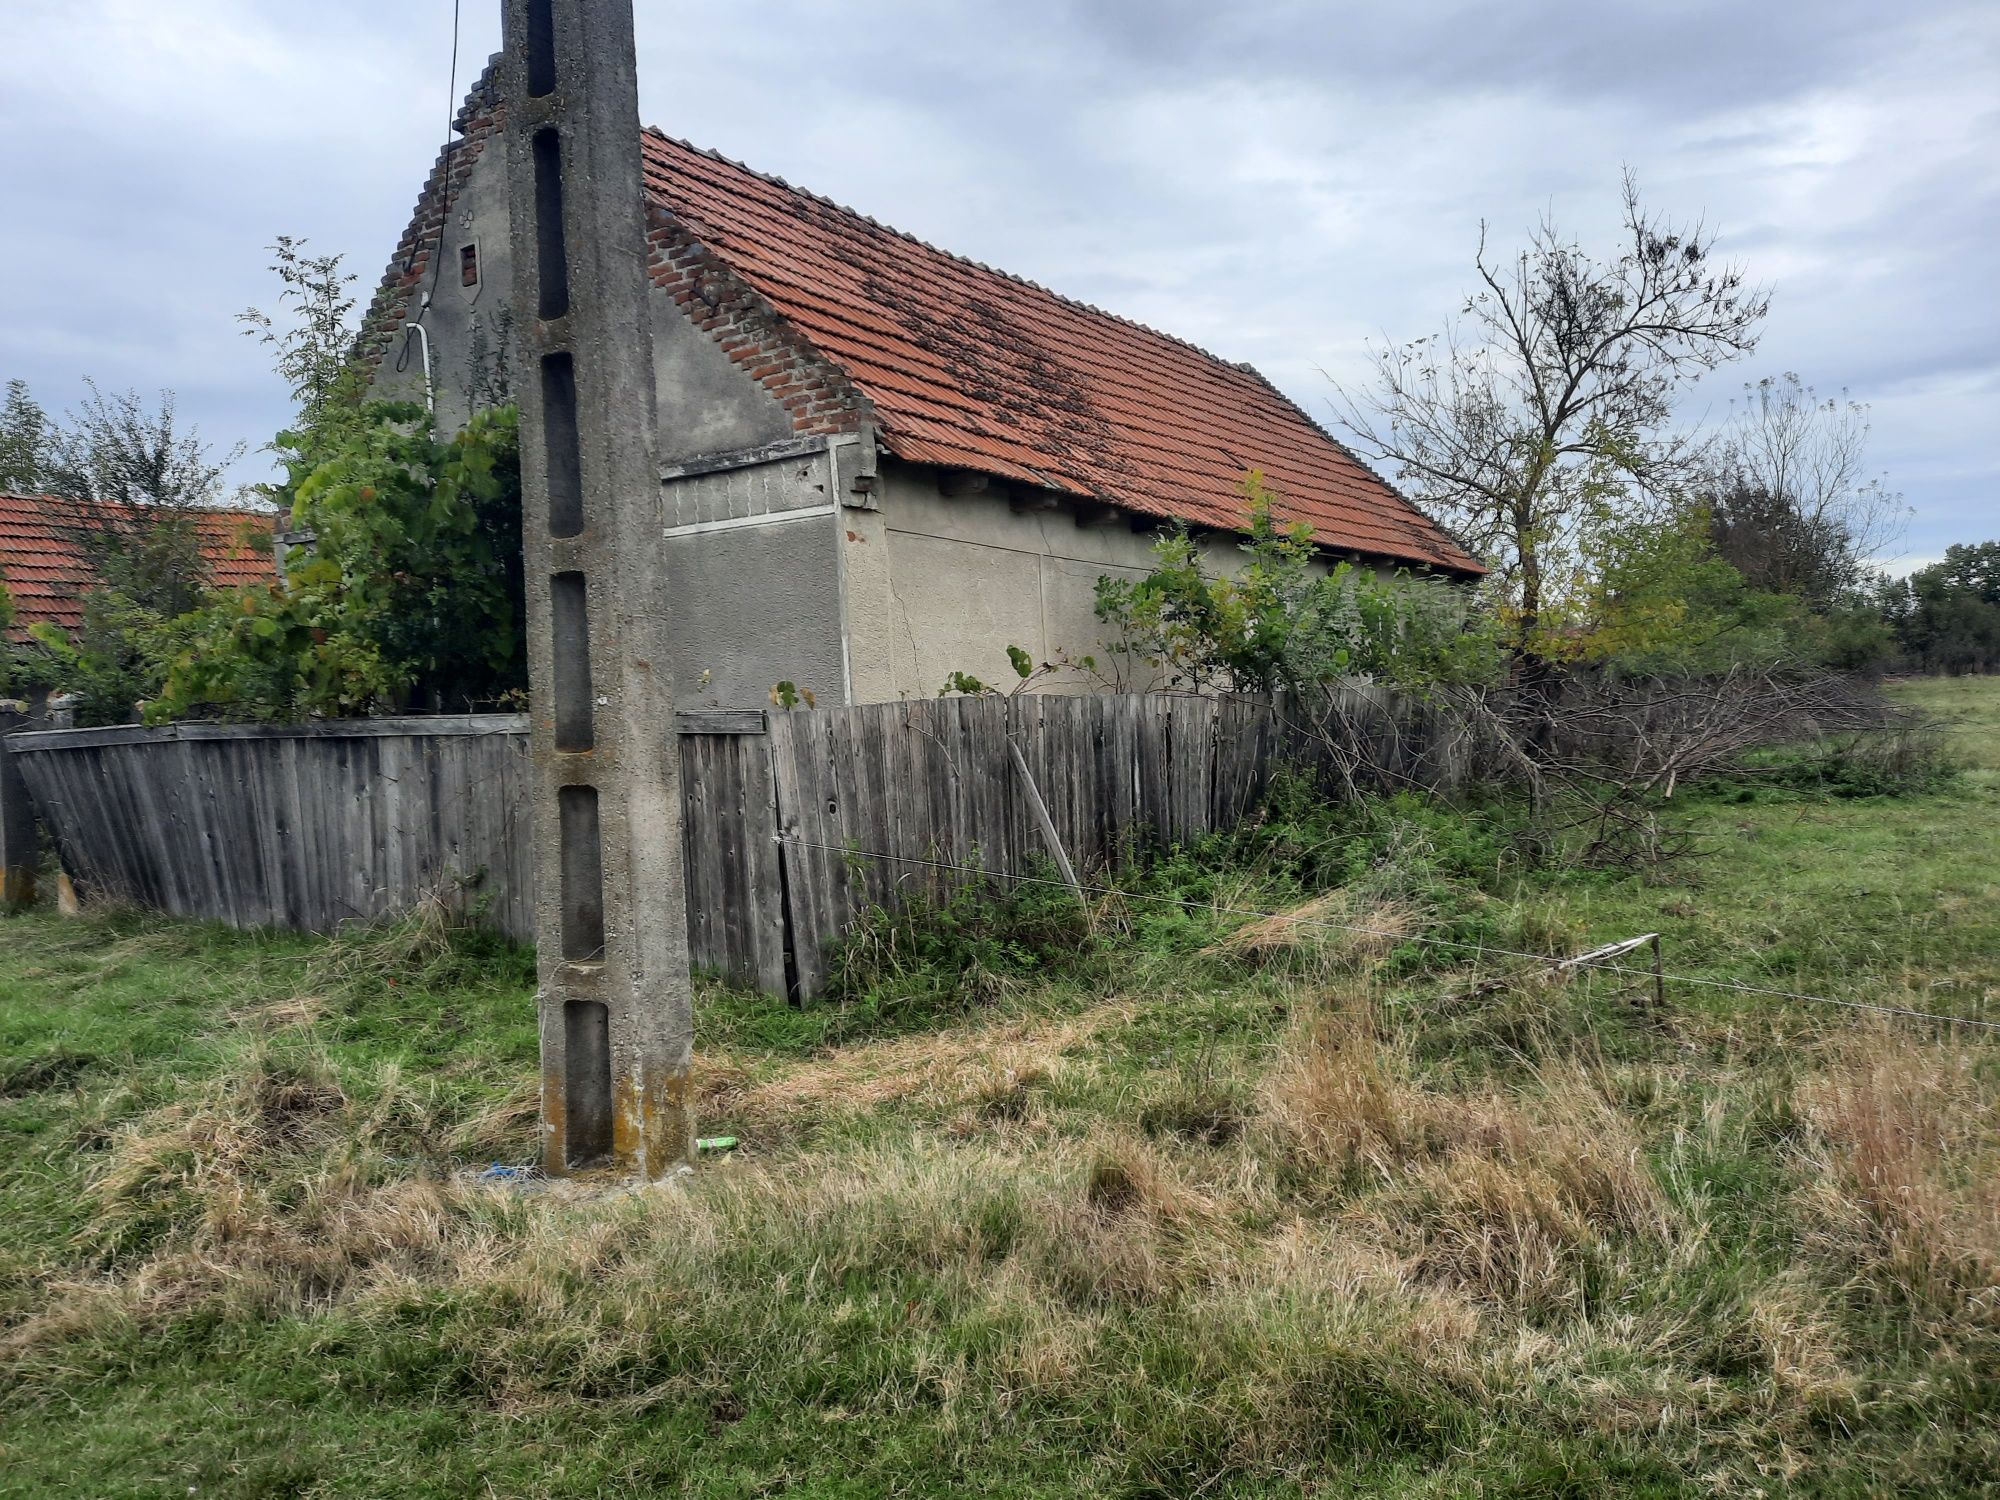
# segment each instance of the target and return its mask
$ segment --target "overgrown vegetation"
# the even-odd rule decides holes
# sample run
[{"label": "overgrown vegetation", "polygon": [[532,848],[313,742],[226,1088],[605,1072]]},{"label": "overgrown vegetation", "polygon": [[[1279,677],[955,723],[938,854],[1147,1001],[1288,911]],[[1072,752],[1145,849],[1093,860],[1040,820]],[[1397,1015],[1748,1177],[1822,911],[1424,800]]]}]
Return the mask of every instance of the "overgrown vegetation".
[{"label": "overgrown vegetation", "polygon": [[169,622],[201,601],[212,581],[203,543],[203,512],[229,500],[224,476],[242,447],[218,454],[178,417],[174,395],[164,391],[152,406],[134,392],[106,393],[86,380],[86,398],[62,422],[47,419],[22,382],[14,381],[0,417],[0,461],[6,489],[112,502],[104,505],[56,505],[46,515],[51,529],[72,550],[93,582],[80,596],[81,625],[73,636],[40,621],[19,639],[0,640],[0,690],[22,693],[56,691],[70,694],[79,723],[121,723],[159,683],[160,635]]},{"label": "overgrown vegetation", "polygon": [[1494,569],[1484,589],[1493,629],[1520,663],[1609,661],[1628,671],[1683,673],[1792,663],[1869,673],[1991,671],[2000,660],[2000,608],[1989,544],[1963,546],[1906,580],[1885,576],[1881,562],[1910,511],[1868,464],[1869,408],[1844,396],[1825,398],[1792,371],[1751,381],[1722,424],[1704,432],[1675,419],[1689,384],[1753,353],[1770,296],[1721,259],[1712,229],[1675,224],[1647,207],[1627,177],[1621,243],[1599,251],[1544,219],[1512,255],[1494,249],[1483,225],[1465,306],[1443,331],[1373,351],[1372,379],[1336,395],[1348,438]]},{"label": "overgrown vegetation", "polygon": [[677,1185],[632,1195],[494,1186],[475,1174],[534,1154],[532,972],[519,952],[418,922],[325,942],[119,916],[14,918],[0,991],[0,1453],[12,1492],[259,1495],[926,1493],[1169,1495],[1978,1495],[2000,1465],[2000,1055],[1986,1035],[1687,985],[1656,1010],[1621,973],[1549,981],[1494,949],[1565,953],[1657,928],[1675,972],[1991,1019],[1999,982],[2000,708],[1987,682],[1924,685],[1971,768],[1948,794],[1844,797],[1775,777],[1690,793],[1706,859],[1639,874],[1582,873],[1537,859],[1509,806],[1460,814],[1416,798],[1328,815],[1294,794],[1231,844],[1178,851],[1079,909],[1059,890],[910,926],[916,949],[878,925],[850,950],[850,1002],[799,1010],[706,987],[697,1008],[701,1121],[744,1144]]},{"label": "overgrown vegetation", "polygon": [[147,718],[167,720],[196,716],[275,720],[346,716],[413,705],[429,711],[489,708],[526,691],[520,531],[521,499],[517,426],[513,408],[478,414],[447,441],[431,436],[420,406],[375,402],[357,412],[329,453],[310,459],[302,442],[285,489],[293,525],[311,531],[310,547],[272,584],[225,594],[173,622],[164,680]]},{"label": "overgrown vegetation", "polygon": [[126,502],[124,509],[76,506],[75,542],[92,580],[82,594],[83,629],[73,639],[47,624],[0,651],[0,688],[66,694],[81,724],[205,717],[284,721],[405,710],[467,710],[512,703],[525,688],[516,416],[508,405],[478,412],[458,433],[440,439],[421,405],[368,401],[364,371],[353,363],[353,299],[340,257],[308,255],[304,241],[282,236],[272,248],[280,311],[242,313],[245,332],[267,346],[296,406],[296,419],[271,445],[284,477],[257,490],[301,537],[275,584],[217,593],[193,515],[222,498],[223,476],[242,448],[220,455],[177,425],[171,392],[151,411],[134,395],[91,395],[67,423],[50,423],[23,383],[12,382],[0,411],[0,475],[10,487]]},{"label": "overgrown vegetation", "polygon": [[1140,578],[1105,575],[1096,584],[1096,613],[1114,634],[1108,651],[1169,689],[1261,693],[1314,687],[1346,678],[1368,677],[1420,692],[1435,685],[1491,682],[1500,674],[1501,654],[1493,623],[1465,593],[1440,580],[1401,575],[1385,578],[1347,563],[1321,568],[1308,526],[1278,519],[1280,498],[1254,470],[1242,484],[1247,526],[1240,568],[1226,574],[1205,563],[1200,547],[1185,530],[1170,531],[1156,543],[1154,569]]},{"label": "overgrown vegetation", "polygon": [[1493,565],[1492,595],[1505,641],[1517,653],[1545,655],[1594,581],[1588,558],[1606,526],[1669,514],[1684,503],[1701,472],[1701,451],[1672,424],[1676,399],[1694,379],[1754,350],[1770,295],[1718,256],[1715,233],[1701,224],[1681,226],[1644,207],[1629,173],[1622,189],[1622,240],[1608,255],[1585,247],[1545,217],[1514,256],[1490,249],[1484,224],[1473,261],[1475,286],[1456,321],[1443,332],[1375,351],[1372,383],[1340,394],[1345,427],[1364,455],[1395,470],[1410,495]]},{"label": "overgrown vegetation", "polygon": [[270,248],[273,259],[270,268],[280,285],[278,315],[252,307],[237,315],[245,335],[271,351],[276,374],[286,383],[295,407],[295,417],[273,446],[286,459],[293,483],[319,459],[330,457],[365,403],[364,373],[353,359],[355,336],[353,274],[345,271],[341,255],[309,255],[306,240],[280,234]]}]

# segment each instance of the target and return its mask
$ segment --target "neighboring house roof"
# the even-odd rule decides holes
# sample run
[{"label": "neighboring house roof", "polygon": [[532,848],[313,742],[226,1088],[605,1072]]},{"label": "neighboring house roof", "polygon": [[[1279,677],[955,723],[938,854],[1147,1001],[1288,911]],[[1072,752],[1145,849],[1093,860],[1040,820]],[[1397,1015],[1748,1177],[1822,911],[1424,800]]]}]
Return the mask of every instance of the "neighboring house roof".
[{"label": "neighboring house roof", "polygon": [[[82,624],[81,594],[95,581],[75,538],[78,528],[98,521],[127,525],[146,514],[147,507],[104,501],[73,500],[58,497],[0,494],[0,580],[13,600],[16,631],[43,621],[72,631]],[[215,585],[225,587],[269,581],[275,577],[271,538],[274,516],[262,512],[200,508],[193,512]]]},{"label": "neighboring house roof", "polygon": [[872,404],[886,447],[900,458],[981,472],[1162,517],[1240,530],[1246,512],[1239,487],[1247,469],[1261,469],[1280,497],[1281,514],[1309,522],[1317,540],[1332,547],[1464,573],[1484,572],[1478,562],[1252,368],[1227,362],[1185,342],[938,249],[821,198],[691,145],[648,130],[644,142],[645,177],[654,209],[667,215],[774,308],[821,356],[839,367]]}]

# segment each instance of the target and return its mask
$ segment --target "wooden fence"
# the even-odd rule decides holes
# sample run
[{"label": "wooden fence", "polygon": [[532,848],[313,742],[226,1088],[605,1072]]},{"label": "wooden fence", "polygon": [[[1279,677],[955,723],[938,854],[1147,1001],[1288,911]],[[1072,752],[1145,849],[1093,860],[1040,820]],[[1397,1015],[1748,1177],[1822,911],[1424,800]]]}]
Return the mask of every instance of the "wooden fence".
[{"label": "wooden fence", "polygon": [[348,919],[372,919],[407,909],[429,891],[447,887],[506,932],[525,937],[532,930],[533,890],[515,877],[527,835],[526,720],[517,714],[345,721],[295,726],[186,724],[16,733],[7,739],[69,876],[88,894],[244,927],[269,925],[327,932]]},{"label": "wooden fence", "polygon": [[[1257,806],[1281,762],[1321,770],[1338,736],[1369,739],[1373,764],[1401,767],[1437,786],[1460,778],[1453,741],[1412,706],[1370,689],[1351,689],[1320,710],[1318,734],[1268,704],[1163,695],[955,698],[802,712],[682,714],[679,729],[689,936],[693,961],[743,984],[804,997],[823,991],[830,948],[868,904],[895,905],[914,892],[936,895],[969,878],[959,866],[1004,875],[1049,866],[1055,841],[1079,868],[1107,866],[1133,850],[1233,826]],[[71,876],[86,891],[181,915],[321,931],[402,911],[433,891],[452,895],[516,938],[533,936],[526,723],[520,715],[367,720],[285,727],[203,725],[14,733],[5,739]]]}]

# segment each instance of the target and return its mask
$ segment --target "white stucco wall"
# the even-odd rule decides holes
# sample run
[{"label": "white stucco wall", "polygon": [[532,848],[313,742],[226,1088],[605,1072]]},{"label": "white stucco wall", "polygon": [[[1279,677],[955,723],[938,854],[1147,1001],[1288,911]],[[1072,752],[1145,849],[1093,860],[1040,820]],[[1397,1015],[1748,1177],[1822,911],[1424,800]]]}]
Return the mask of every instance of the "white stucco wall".
[{"label": "white stucco wall", "polygon": [[[1003,688],[1015,680],[1005,648],[1019,645],[1038,661],[1094,655],[1102,672],[1116,679],[1131,669],[1110,652],[1094,611],[1096,580],[1105,575],[1138,578],[1153,567],[1153,533],[1135,532],[1123,516],[1105,524],[1078,525],[1073,507],[1016,510],[1003,491],[947,498],[939,492],[933,470],[884,461],[878,512],[847,512],[842,547],[853,681],[856,701],[934,696],[952,672],[965,671]],[[1227,572],[1240,562],[1233,545],[1207,545],[1209,565]]]}]

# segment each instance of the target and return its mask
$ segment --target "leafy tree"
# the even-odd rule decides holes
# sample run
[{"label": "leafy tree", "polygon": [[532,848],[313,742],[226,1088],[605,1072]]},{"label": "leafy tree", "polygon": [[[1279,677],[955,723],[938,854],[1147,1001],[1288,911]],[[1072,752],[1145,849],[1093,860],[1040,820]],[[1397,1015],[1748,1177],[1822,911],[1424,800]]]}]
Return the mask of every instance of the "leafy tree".
[{"label": "leafy tree", "polygon": [[1863,674],[1878,674],[1895,662],[1900,648],[1897,632],[1865,592],[1858,591],[1849,600],[1808,621],[1818,658],[1836,671]]},{"label": "leafy tree", "polygon": [[46,489],[44,477],[51,428],[44,411],[32,396],[26,382],[13,378],[7,382],[4,400],[0,402],[0,492],[38,494]]},{"label": "leafy tree", "polygon": [[3,577],[0,577],[0,700],[21,698],[46,689],[51,683],[53,665],[47,653],[31,642],[17,640],[15,603]]},{"label": "leafy tree", "polygon": [[149,408],[136,391],[107,394],[86,378],[87,396],[52,433],[45,467],[51,493],[169,509],[211,507],[224,499],[227,469],[247,450],[240,442],[218,456],[194,429],[181,426],[174,392],[162,390],[157,408]]},{"label": "leafy tree", "polygon": [[82,622],[73,639],[45,623],[28,631],[32,643],[13,646],[14,676],[23,682],[76,695],[79,723],[122,723],[161,680],[154,636],[164,623],[195,605],[211,584],[200,513],[223,499],[226,468],[243,452],[241,444],[218,456],[195,430],[181,425],[172,392],[163,392],[155,408],[134,392],[107,393],[86,379],[87,397],[60,423],[49,423],[20,382],[10,387],[5,424],[29,487],[83,503],[54,506],[50,519],[81,559],[89,581],[80,589]]},{"label": "leafy tree", "polygon": [[353,319],[355,299],[349,289],[357,276],[344,270],[342,255],[312,256],[305,253],[306,240],[280,234],[270,248],[274,258],[271,269],[279,279],[281,319],[253,307],[237,314],[246,334],[274,351],[274,369],[286,382],[297,408],[286,434],[309,449],[311,458],[336,444],[363,402],[363,382],[352,356],[356,332]]},{"label": "leafy tree", "polygon": [[0,698],[14,698],[45,689],[49,684],[49,664],[45,653],[15,640],[16,606],[4,580],[0,577]]},{"label": "leafy tree", "polygon": [[2000,541],[1975,544],[1959,544],[1948,547],[1943,561],[1911,574],[1912,585],[1918,596],[1956,594],[1976,599],[1990,606],[2000,607]]},{"label": "leafy tree", "polygon": [[1682,228],[1645,211],[1629,173],[1623,189],[1624,246],[1610,259],[1589,252],[1546,218],[1510,261],[1490,254],[1484,225],[1474,262],[1478,288],[1445,332],[1375,352],[1373,384],[1359,393],[1339,392],[1343,421],[1363,455],[1390,468],[1418,502],[1495,565],[1509,644],[1518,651],[1538,652],[1544,619],[1577,585],[1589,528],[1608,516],[1629,516],[1682,494],[1695,471],[1696,451],[1669,427],[1676,396],[1688,381],[1752,350],[1769,297],[1716,257],[1714,236],[1700,224]]},{"label": "leafy tree", "polygon": [[245,451],[240,443],[218,456],[194,429],[181,427],[173,392],[162,391],[157,408],[149,408],[135,391],[107,394],[86,379],[88,395],[53,434],[47,471],[50,490],[58,495],[113,503],[109,505],[80,505],[62,513],[61,529],[82,555],[97,588],[119,593],[144,610],[165,617],[190,609],[210,584],[210,570],[203,552],[200,514],[224,500],[226,471]]},{"label": "leafy tree", "polygon": [[127,723],[164,678],[164,633],[171,620],[116,589],[91,589],[82,598],[82,623],[73,638],[49,621],[30,625],[28,633],[38,651],[28,670],[40,686],[71,696],[76,723],[85,726]]},{"label": "leafy tree", "polygon": [[1796,599],[1753,588],[1738,569],[1717,555],[1710,539],[1711,517],[1699,507],[1657,518],[1608,518],[1591,532],[1585,550],[1585,582],[1570,629],[1545,634],[1545,650],[1567,661],[1608,665],[1632,675],[1674,677],[1720,673],[1743,667],[1773,669],[1818,655],[1806,625],[1808,613]]},{"label": "leafy tree", "polygon": [[363,374],[352,362],[354,300],[339,256],[309,256],[304,241],[281,236],[272,248],[282,289],[278,317],[250,309],[240,316],[247,332],[276,351],[276,364],[297,402],[298,420],[272,443],[286,476],[265,491],[312,540],[288,555],[285,576],[270,586],[237,592],[182,615],[162,632],[165,685],[147,714],[155,719],[194,715],[273,720],[416,709],[472,708],[515,700],[525,687],[519,464],[515,413],[510,406],[480,411],[457,435],[440,441],[421,405],[367,402]]},{"label": "leafy tree", "polygon": [[1955,674],[2000,671],[2000,541],[1949,546],[1943,561],[1912,573],[1906,582],[1886,586],[1883,591],[1884,614],[1896,630],[1909,663],[1922,671]]},{"label": "leafy tree", "polygon": [[318,444],[284,439],[293,456],[286,486],[294,525],[315,533],[313,548],[273,584],[226,595],[172,623],[166,686],[147,712],[154,720],[199,715],[274,721],[408,708],[471,708],[509,699],[525,687],[517,423],[512,409],[481,413],[448,441],[432,437],[421,405],[376,402],[361,409],[338,446],[315,461],[305,455]]}]

